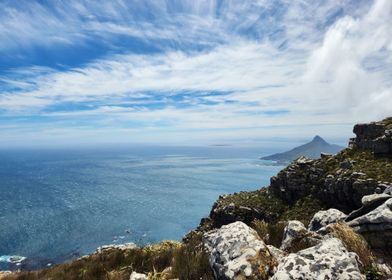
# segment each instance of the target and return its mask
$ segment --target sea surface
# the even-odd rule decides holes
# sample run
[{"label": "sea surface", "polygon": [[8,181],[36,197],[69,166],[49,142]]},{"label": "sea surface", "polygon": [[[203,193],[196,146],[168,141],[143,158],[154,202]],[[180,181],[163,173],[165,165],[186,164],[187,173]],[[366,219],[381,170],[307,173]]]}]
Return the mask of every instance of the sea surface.
[{"label": "sea surface", "polygon": [[[266,151],[260,148],[237,148],[228,146],[206,147],[142,147],[137,147],[42,150],[0,150],[0,270],[33,269],[76,258],[92,252],[99,246],[106,244],[133,242],[142,245],[166,239],[180,240],[182,236],[199,224],[201,218],[208,215],[213,203],[221,194],[247,190],[254,190],[267,185],[270,177],[278,172],[282,167],[259,159]],[[13,256],[26,257],[20,264]]]}]

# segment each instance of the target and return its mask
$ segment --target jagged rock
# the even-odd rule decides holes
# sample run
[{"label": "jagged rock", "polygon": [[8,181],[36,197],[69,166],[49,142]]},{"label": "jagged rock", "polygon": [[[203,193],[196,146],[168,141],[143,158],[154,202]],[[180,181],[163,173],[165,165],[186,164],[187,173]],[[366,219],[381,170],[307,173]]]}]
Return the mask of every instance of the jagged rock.
[{"label": "jagged rock", "polygon": [[131,276],[130,274],[130,279],[128,280],[148,280],[148,276],[144,274],[135,272],[132,272]]},{"label": "jagged rock", "polygon": [[282,170],[275,176],[271,177],[270,184],[270,188],[271,192],[288,202],[292,202],[311,193],[312,187],[316,184],[314,183],[322,180],[325,175],[323,169],[313,166],[315,160],[311,160],[304,157],[301,157]]},{"label": "jagged rock", "polygon": [[272,255],[267,247],[254,230],[242,222],[235,222],[209,232],[204,235],[203,240],[205,246],[210,255],[209,261],[216,278],[225,280],[232,279],[249,279],[246,277],[254,277],[251,279],[267,279],[271,275],[276,264],[276,260]]},{"label": "jagged rock", "polygon": [[[247,224],[251,224],[255,220],[274,221],[279,215],[274,211],[270,211],[261,207],[257,209],[243,205],[237,205],[233,203],[226,205],[220,201],[223,197],[216,202],[215,202],[210,212],[209,217],[213,227],[217,228],[234,222],[239,221],[243,222]],[[259,191],[262,192],[268,192],[267,188]]]},{"label": "jagged rock", "polygon": [[392,143],[391,127],[392,120],[390,118],[379,122],[374,122],[367,124],[359,124],[355,125],[353,131],[356,135],[356,138],[353,139],[353,143],[359,148],[368,149],[372,150],[374,154],[391,155],[392,153]]},{"label": "jagged rock", "polygon": [[281,260],[274,275],[271,279],[276,280],[288,280],[292,279],[311,280],[318,279],[322,280],[326,279],[343,280],[361,280],[365,279],[360,272],[358,262],[358,256],[354,253],[348,252],[341,241],[335,238],[330,238],[313,247],[294,253],[288,255]]},{"label": "jagged rock", "polygon": [[348,169],[342,169],[334,174],[328,174],[323,168],[319,161],[315,161],[305,160],[306,164],[298,164],[298,160],[293,162],[275,176],[272,176],[269,189],[272,193],[287,202],[291,203],[310,194],[322,201],[327,207],[340,209],[348,212],[361,207],[361,199],[363,196],[375,193],[377,188],[383,188],[378,182],[366,176],[366,174],[359,172],[352,172]]},{"label": "jagged rock", "polygon": [[354,213],[349,215],[346,220],[348,224],[357,232],[364,236],[373,248],[392,248],[392,198],[390,198],[377,207],[370,205],[365,206]]},{"label": "jagged rock", "polygon": [[217,227],[238,221],[241,221],[248,224],[252,222],[252,221],[256,219],[261,220],[264,218],[263,214],[258,211],[257,209],[253,209],[248,207],[236,206],[232,204],[223,207],[215,203],[211,211],[210,216],[216,228]]},{"label": "jagged rock", "polygon": [[344,220],[347,216],[347,215],[340,211],[336,209],[330,208],[332,209],[324,210],[320,211],[315,214],[309,224],[308,229],[310,231],[317,231],[322,228],[328,225],[329,224]]},{"label": "jagged rock", "polygon": [[325,178],[324,185],[320,189],[318,196],[332,207],[350,211],[357,208],[361,207],[361,200],[363,196],[375,193],[378,186],[377,182],[373,179],[367,178],[362,173],[354,172],[350,174],[338,174],[337,176],[329,175]]},{"label": "jagged rock", "polygon": [[290,252],[296,249],[294,247],[309,247],[313,246],[319,242],[320,242],[320,237],[316,234],[308,231],[305,227],[302,222],[294,220],[295,221],[289,221],[287,225],[284,230],[282,244],[280,248],[282,250]]}]

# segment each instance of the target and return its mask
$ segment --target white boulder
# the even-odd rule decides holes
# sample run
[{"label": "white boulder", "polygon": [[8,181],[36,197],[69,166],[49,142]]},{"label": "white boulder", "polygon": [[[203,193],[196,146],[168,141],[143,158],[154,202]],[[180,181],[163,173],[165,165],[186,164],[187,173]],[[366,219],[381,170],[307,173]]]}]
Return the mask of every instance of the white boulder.
[{"label": "white boulder", "polygon": [[331,209],[319,211],[315,214],[309,224],[308,229],[310,231],[316,231],[328,225],[329,224],[344,220],[347,216],[347,215],[337,209],[331,208]]},{"label": "white boulder", "polygon": [[215,275],[216,279],[244,279],[251,276],[255,279],[268,279],[276,265],[276,261],[264,243],[253,229],[241,222],[234,222],[212,231],[205,234],[203,239],[207,250],[210,254],[209,261],[212,269]]},{"label": "white boulder", "polygon": [[289,280],[293,279],[310,280],[323,280],[327,279],[342,280],[365,280],[364,276],[360,272],[358,262],[358,257],[355,253],[349,252],[347,250],[339,239],[333,238],[323,240],[323,241],[317,245],[295,253],[292,253],[280,260],[277,270],[273,277],[270,279],[277,280]]}]

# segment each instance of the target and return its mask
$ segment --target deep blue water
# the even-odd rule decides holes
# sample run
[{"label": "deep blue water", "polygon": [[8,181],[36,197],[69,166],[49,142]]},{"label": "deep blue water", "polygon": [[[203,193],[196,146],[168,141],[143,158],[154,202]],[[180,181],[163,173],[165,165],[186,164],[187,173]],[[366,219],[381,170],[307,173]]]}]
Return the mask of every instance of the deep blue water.
[{"label": "deep blue water", "polygon": [[0,151],[0,270],[15,269],[14,265],[1,261],[1,256],[17,255],[27,257],[22,267],[29,269],[67,260],[92,252],[100,245],[116,243],[133,242],[141,245],[166,239],[180,239],[186,233],[197,226],[201,218],[208,215],[212,205],[219,195],[244,190],[253,190],[269,184],[270,177],[278,172],[282,167],[271,165],[258,159],[261,154],[266,154],[260,149],[242,149],[231,147],[177,148],[139,147],[123,148],[114,149],[54,150],[22,150]]}]

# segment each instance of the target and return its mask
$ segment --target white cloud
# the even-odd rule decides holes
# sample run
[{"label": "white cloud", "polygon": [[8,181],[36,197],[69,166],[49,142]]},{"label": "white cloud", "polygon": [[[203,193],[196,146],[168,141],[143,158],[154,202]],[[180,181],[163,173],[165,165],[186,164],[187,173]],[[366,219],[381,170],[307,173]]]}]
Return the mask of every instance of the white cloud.
[{"label": "white cloud", "polygon": [[[100,59],[85,66],[65,71],[48,71],[37,68],[24,69],[29,75],[22,75],[16,71],[16,78],[8,77],[2,82],[19,87],[23,90],[5,92],[0,97],[0,108],[8,117],[33,114],[48,118],[68,120],[63,123],[64,128],[57,131],[55,127],[38,129],[36,134],[49,135],[48,131],[76,135],[82,130],[95,135],[129,135],[135,132],[141,139],[155,139],[157,135],[181,142],[198,136],[207,139],[244,139],[275,136],[290,137],[300,134],[306,136],[319,133],[332,137],[349,136],[348,128],[355,122],[382,118],[392,113],[392,3],[388,0],[377,0],[369,11],[361,6],[356,10],[350,1],[327,1],[322,5],[315,5],[313,1],[287,1],[287,11],[270,25],[285,28],[279,39],[275,40],[255,36],[249,38],[239,31],[253,28],[261,34],[267,22],[276,20],[274,17],[261,20],[253,10],[260,11],[271,9],[271,2],[261,1],[256,2],[228,1],[220,11],[220,18],[216,16],[217,7],[214,1],[195,1],[185,2],[169,21],[167,3],[149,4],[155,13],[162,16],[157,23],[126,24],[130,13],[114,7],[123,3],[108,4],[103,15],[89,6],[74,4],[63,11],[77,10],[79,15],[89,19],[81,29],[75,26],[81,22],[75,17],[66,22],[76,31],[66,38],[71,41],[85,38],[85,30],[107,34],[125,34],[145,39],[164,39],[185,42],[201,41],[211,47],[202,51],[168,50],[159,54],[124,54]],[[66,103],[98,103],[89,110],[56,110],[50,113],[45,108]],[[190,93],[186,100],[179,102],[170,102],[172,95],[186,91]],[[330,26],[325,27],[325,22],[334,18],[342,8],[346,9],[343,16]],[[90,122],[89,128],[73,126],[73,121],[85,120]],[[168,102],[162,107],[149,106],[157,101],[160,97]],[[97,20],[98,16],[116,20],[104,22]],[[225,93],[221,95],[203,94],[215,91]],[[54,29],[71,29],[54,24]],[[163,28],[155,28],[164,20]],[[192,11],[187,18],[183,11]],[[286,46],[282,48],[277,46],[285,42]],[[309,11],[313,17],[305,17]],[[176,30],[179,22],[184,24]],[[143,127],[132,127],[136,123]],[[35,30],[30,30],[32,34],[37,34]],[[14,19],[21,19],[19,14]],[[25,81],[18,80],[23,76]],[[244,14],[249,16],[244,20]]]}]

